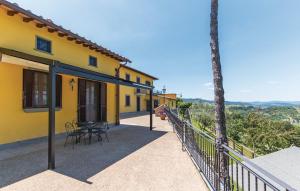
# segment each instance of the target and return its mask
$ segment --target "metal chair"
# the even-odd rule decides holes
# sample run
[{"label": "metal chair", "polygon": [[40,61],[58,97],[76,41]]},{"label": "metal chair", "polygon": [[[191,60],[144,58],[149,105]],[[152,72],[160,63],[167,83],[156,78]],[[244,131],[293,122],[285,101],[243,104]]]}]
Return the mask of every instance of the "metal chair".
[{"label": "metal chair", "polygon": [[97,135],[98,133],[98,138],[100,137],[102,140],[101,135],[102,134],[104,134],[106,138],[107,142],[109,142],[108,133],[107,133],[109,129],[108,123],[106,122],[99,122],[95,125],[94,130],[95,128]]},{"label": "metal chair", "polygon": [[[74,150],[74,144],[77,143],[77,139],[80,135],[80,133],[76,131],[75,130],[72,124],[73,123],[67,122],[65,124],[66,135],[66,139],[64,144],[64,148],[66,145],[69,137],[71,137],[72,147]],[[75,137],[75,141],[74,139]]]},{"label": "metal chair", "polygon": [[87,131],[80,128],[79,127],[78,123],[75,119],[72,121],[72,125],[74,129],[74,131],[78,133],[79,135],[78,143],[79,142],[80,144],[81,138],[82,137],[84,138],[84,142],[86,145],[86,141],[85,137],[86,138],[85,136],[89,133]]}]

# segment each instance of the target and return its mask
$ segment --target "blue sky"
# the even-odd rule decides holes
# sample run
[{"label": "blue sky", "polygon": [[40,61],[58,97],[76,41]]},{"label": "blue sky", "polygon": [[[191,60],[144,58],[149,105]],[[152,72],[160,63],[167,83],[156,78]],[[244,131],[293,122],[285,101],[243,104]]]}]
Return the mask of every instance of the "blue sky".
[{"label": "blue sky", "polygon": [[[19,5],[35,13],[51,19],[58,24],[119,53],[129,58],[134,62],[130,65],[160,78],[156,85],[157,89],[161,89],[165,84],[168,92],[182,93],[183,97],[213,99],[211,63],[209,41],[210,41],[209,28],[210,0],[90,0],[45,0],[41,1],[31,0],[13,0]],[[253,101],[282,100],[300,100],[300,21],[300,0],[220,0],[219,11],[219,28],[221,59],[223,70],[225,94],[226,100]]]}]

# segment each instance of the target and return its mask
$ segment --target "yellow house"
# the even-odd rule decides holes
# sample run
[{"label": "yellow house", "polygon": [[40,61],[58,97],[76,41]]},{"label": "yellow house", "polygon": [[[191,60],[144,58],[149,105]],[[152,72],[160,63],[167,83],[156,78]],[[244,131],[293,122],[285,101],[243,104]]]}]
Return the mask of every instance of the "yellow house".
[{"label": "yellow house", "polygon": [[[159,101],[159,105],[167,105],[169,108],[174,109],[176,108],[176,101],[177,95],[174,93],[170,93],[166,94],[160,94],[157,96]],[[155,105],[155,100],[156,100],[154,96],[154,108],[156,104]]]},{"label": "yellow house", "polygon": [[[147,104],[152,107],[152,90],[155,77],[130,67],[126,65],[130,60],[55,24],[50,19],[45,19],[4,0],[0,0],[0,21],[1,25],[0,36],[0,130],[0,145],[20,141],[41,137],[49,135],[49,154],[53,152],[53,142],[55,134],[65,132],[64,126],[67,121],[106,121],[111,124],[118,124],[120,113],[125,112],[143,111],[147,110]],[[150,112],[150,129],[152,126],[152,108]],[[51,169],[53,164],[49,161]]]},{"label": "yellow house", "polygon": [[[150,99],[149,96],[149,90],[141,89],[137,88],[135,89],[127,86],[121,86],[120,91],[120,112],[123,113],[132,112],[149,111],[149,103]],[[121,70],[120,71],[120,77],[126,80],[131,81],[133,81],[142,84],[153,86],[153,81],[158,79],[157,78],[150,75],[137,70],[127,66],[123,66]]]}]

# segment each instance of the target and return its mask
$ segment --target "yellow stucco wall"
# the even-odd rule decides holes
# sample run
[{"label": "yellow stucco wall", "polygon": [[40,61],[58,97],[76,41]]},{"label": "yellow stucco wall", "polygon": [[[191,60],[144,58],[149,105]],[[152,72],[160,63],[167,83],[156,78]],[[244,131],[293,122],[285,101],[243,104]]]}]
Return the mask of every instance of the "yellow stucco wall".
[{"label": "yellow stucco wall", "polygon": [[161,105],[165,104],[168,105],[170,108],[175,109],[176,107],[176,99],[168,97],[164,97],[164,95],[159,95],[161,96],[158,96],[160,106]]},{"label": "yellow stucco wall", "polygon": [[[1,118],[0,123],[0,144],[8,143],[18,141],[45,136],[47,135],[48,129],[48,112],[25,112],[22,105],[23,75],[23,67],[11,64],[8,64],[0,62],[0,90],[1,94],[0,99],[0,114]],[[65,131],[64,126],[65,122],[75,120],[77,119],[77,112],[78,92],[77,77],[62,75],[62,108],[58,111],[56,111],[56,133],[61,133]],[[115,95],[115,85],[108,83],[107,86],[107,119],[109,123],[115,123],[115,97],[109,95]],[[73,90],[73,92],[69,83],[70,79],[75,79],[76,83]]]},{"label": "yellow stucco wall", "polygon": [[[33,138],[39,137],[47,135],[48,123],[48,112],[28,113],[24,112],[22,105],[23,73],[23,68],[16,65],[0,63],[0,89],[1,93],[0,104],[0,114],[1,118],[0,123],[0,144],[23,140]],[[62,89],[63,91],[62,103],[63,105],[61,110],[56,112],[56,132],[59,133],[64,131],[64,123],[67,121],[71,121],[76,118],[77,96],[77,87],[74,87],[73,93],[69,85],[69,81],[70,77],[64,75],[62,83],[63,87]]]},{"label": "yellow stucco wall", "polygon": [[[124,86],[120,86],[120,111],[121,113],[132,112],[136,112],[137,110],[137,101],[136,88],[128,87]],[[153,79],[149,77],[130,70],[126,68],[121,68],[120,73],[120,77],[124,79],[125,79],[125,76],[127,73],[130,74],[130,80],[136,82],[137,82],[137,77],[140,77],[140,83],[145,84],[147,80],[148,81],[152,83],[150,84],[153,84]],[[147,96],[145,95],[140,95],[140,100],[141,106],[140,110],[142,111],[146,111],[147,107]],[[129,95],[131,100],[131,102],[130,106],[126,106],[125,103],[125,96],[128,95]],[[149,91],[146,92],[149,93]],[[140,90],[143,91],[145,90]]]},{"label": "yellow stucco wall", "polygon": [[[55,33],[49,33],[46,28],[37,28],[33,22],[27,23],[23,22],[21,17],[17,15],[11,17],[7,15],[3,8],[0,8],[0,21],[1,25],[0,34],[0,47],[11,49],[33,55],[60,61],[61,62],[94,71],[115,76],[115,69],[121,64],[116,60],[77,44],[73,41],[69,41],[64,37],[60,37]],[[1,118],[0,123],[0,144],[9,143],[43,136],[47,136],[48,120],[48,112],[44,112],[28,113],[24,112],[22,105],[22,93],[23,67],[11,64],[0,63],[0,114]],[[64,132],[64,125],[66,121],[71,121],[77,118],[77,77],[67,76],[63,75],[62,109],[56,112],[56,133]],[[127,112],[136,111],[136,105],[135,88],[121,86],[120,91],[120,108],[121,112]],[[108,83],[107,88],[107,119],[109,123],[114,123],[116,119],[115,85]],[[52,54],[45,53],[35,50],[36,35],[49,40],[52,42]],[[121,77],[125,78],[125,73],[130,73],[132,81],[136,81],[137,76],[141,76],[141,83],[145,83],[146,80],[151,81],[153,85],[152,79],[129,69],[121,68]],[[98,61],[98,67],[88,66],[88,60],[90,55],[96,57]],[[132,105],[129,107],[125,107],[125,94],[131,95],[131,101]],[[141,111],[146,110],[146,99],[144,95],[141,98]],[[69,81],[73,78],[76,82],[73,92],[70,87]]]},{"label": "yellow stucco wall", "polygon": [[[90,70],[107,74],[111,75],[115,75],[115,69],[120,63],[116,60],[77,44],[73,41],[69,41],[66,37],[60,37],[55,33],[49,33],[46,28],[37,28],[33,22],[26,23],[22,21],[21,16],[16,15],[12,17],[6,15],[4,9],[0,8],[0,21],[1,25],[0,36],[0,47],[11,49],[46,58],[57,60],[64,63],[73,65]],[[52,41],[52,54],[45,53],[35,50],[35,41],[37,35],[48,40]],[[88,63],[89,59],[89,55],[97,57],[98,63],[98,67],[89,66]]]}]

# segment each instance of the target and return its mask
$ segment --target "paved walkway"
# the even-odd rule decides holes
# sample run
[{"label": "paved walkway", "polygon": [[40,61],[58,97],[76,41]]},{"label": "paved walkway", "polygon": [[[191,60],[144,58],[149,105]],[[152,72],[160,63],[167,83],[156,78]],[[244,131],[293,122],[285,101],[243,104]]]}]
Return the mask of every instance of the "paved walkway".
[{"label": "paved walkway", "polygon": [[208,190],[204,182],[194,166],[186,152],[182,152],[180,143],[167,122],[154,117],[154,131],[149,132],[149,115],[141,116],[133,116],[121,120],[121,124],[119,129],[115,128],[109,134],[110,142],[104,142],[101,144],[95,141],[90,145],[78,144],[74,149],[69,145],[64,149],[63,144],[64,139],[56,140],[56,170],[52,171],[44,169],[47,167],[47,144],[39,144],[36,150],[31,149],[29,153],[23,152],[13,157],[0,160],[0,190],[40,191],[55,190],[63,191],[76,190],[131,191],[158,191],[162,190],[167,191],[204,191]]}]

